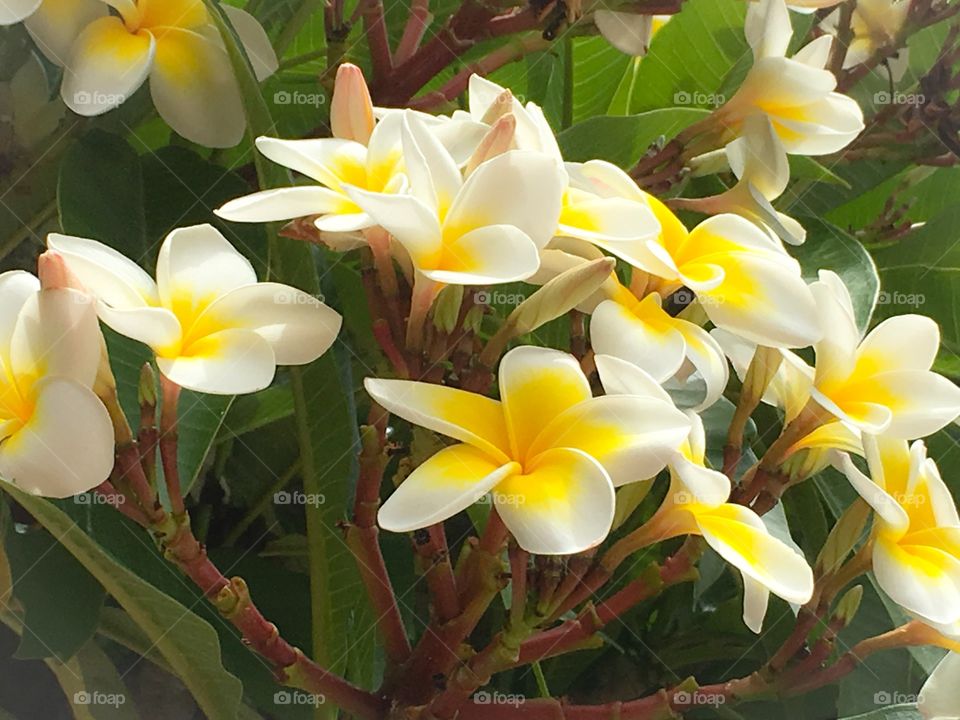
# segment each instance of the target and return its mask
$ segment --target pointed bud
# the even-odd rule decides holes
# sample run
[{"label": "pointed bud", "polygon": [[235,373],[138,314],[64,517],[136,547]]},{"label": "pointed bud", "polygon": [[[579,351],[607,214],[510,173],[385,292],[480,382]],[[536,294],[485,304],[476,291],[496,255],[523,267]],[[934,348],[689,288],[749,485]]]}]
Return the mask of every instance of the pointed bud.
[{"label": "pointed bud", "polygon": [[464,295],[464,285],[448,285],[439,294],[433,309],[433,321],[436,328],[442,332],[449,334],[453,332],[459,318]]},{"label": "pointed bud", "polygon": [[758,346],[751,361],[744,379],[742,392],[749,404],[754,408],[758,404],[778,371],[783,360],[782,354],[778,349],[762,346]]},{"label": "pointed bud", "polygon": [[507,113],[498,119],[482,139],[466,165],[464,173],[466,178],[482,163],[503,153],[515,146],[514,141],[516,129],[516,117],[511,113]]},{"label": "pointed bud", "polygon": [[871,510],[870,506],[861,499],[857,499],[842,515],[830,533],[818,558],[815,567],[815,574],[819,577],[836,572],[841,567],[864,533]]},{"label": "pointed bud", "polygon": [[374,128],[375,122],[371,97],[362,72],[356,65],[345,63],[338,68],[331,106],[331,126],[334,137],[358,142],[367,145]]},{"label": "pointed bud", "polygon": [[509,89],[504,89],[497,97],[487,110],[481,121],[486,124],[492,125],[501,117],[508,113],[512,112],[515,99],[512,93]]},{"label": "pointed bud", "polygon": [[864,595],[864,590],[862,585],[856,585],[847,592],[838,603],[834,615],[835,619],[841,623],[843,628],[847,627],[851,624],[859,609]]},{"label": "pointed bud", "polygon": [[141,410],[155,408],[157,404],[156,376],[150,363],[144,363],[141,369],[138,387],[138,398]]},{"label": "pointed bud", "polygon": [[57,252],[49,250],[40,255],[38,259],[38,275],[42,288],[47,290],[64,289],[72,289],[83,291],[83,288],[76,276],[69,270],[63,257]]}]

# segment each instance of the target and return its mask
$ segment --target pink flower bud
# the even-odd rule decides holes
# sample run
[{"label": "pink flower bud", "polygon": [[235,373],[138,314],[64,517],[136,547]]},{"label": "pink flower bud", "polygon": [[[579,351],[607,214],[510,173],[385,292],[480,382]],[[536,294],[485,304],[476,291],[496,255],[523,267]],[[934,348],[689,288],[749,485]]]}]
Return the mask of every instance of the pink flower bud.
[{"label": "pink flower bud", "polygon": [[350,63],[343,63],[338,69],[331,107],[331,125],[334,137],[355,141],[367,145],[375,124],[372,102],[369,91],[360,68]]}]

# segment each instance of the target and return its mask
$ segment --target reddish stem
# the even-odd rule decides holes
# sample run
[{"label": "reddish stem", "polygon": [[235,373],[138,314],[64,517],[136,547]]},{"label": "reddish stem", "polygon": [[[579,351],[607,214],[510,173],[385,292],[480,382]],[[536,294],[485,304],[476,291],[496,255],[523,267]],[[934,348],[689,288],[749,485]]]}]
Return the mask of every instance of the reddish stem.
[{"label": "reddish stem", "polygon": [[175,517],[185,514],[185,509],[180,480],[178,461],[178,404],[181,387],[161,374],[160,383],[162,394],[162,403],[159,432],[159,447],[164,476],[172,511]]}]

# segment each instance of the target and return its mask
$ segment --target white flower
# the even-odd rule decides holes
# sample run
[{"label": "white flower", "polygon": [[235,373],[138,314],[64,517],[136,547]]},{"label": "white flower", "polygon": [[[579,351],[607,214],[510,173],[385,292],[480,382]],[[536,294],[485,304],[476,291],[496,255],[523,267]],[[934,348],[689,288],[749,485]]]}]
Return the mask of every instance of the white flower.
[{"label": "white flower", "polygon": [[960,686],[960,653],[953,652],[942,661],[928,679],[921,692],[918,709],[925,720],[960,720],[960,706],[957,702],[957,690]]},{"label": "white flower", "polygon": [[258,283],[252,265],[212,226],[200,225],[171,231],[160,248],[156,282],[131,260],[97,241],[53,234],[48,237],[48,246],[63,256],[69,269],[84,287],[96,297],[99,317],[118,333],[147,344],[156,352],[158,369],[167,377],[182,387],[213,394],[244,394],[267,387],[273,380],[277,365],[298,365],[312,362],[329,348],[339,332],[342,317],[315,298],[295,288],[276,283]]},{"label": "white flower", "polygon": [[671,19],[672,15],[654,15],[606,10],[601,9],[594,12],[594,21],[601,34],[610,44],[623,53],[637,57],[645,56],[653,36]]}]

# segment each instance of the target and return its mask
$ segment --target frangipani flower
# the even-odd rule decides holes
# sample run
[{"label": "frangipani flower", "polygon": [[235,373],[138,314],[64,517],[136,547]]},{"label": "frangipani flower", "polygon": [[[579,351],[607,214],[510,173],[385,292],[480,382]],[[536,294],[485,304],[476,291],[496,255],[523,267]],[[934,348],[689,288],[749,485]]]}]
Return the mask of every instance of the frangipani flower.
[{"label": "frangipani flower", "polygon": [[387,530],[405,532],[443,521],[490,493],[498,513],[523,548],[537,554],[572,554],[596,545],[608,535],[614,516],[614,487],[639,476],[654,476],[688,434],[691,422],[666,399],[620,395],[593,398],[589,383],[574,356],[550,349],[522,345],[503,356],[499,370],[500,401],[449,387],[412,381],[367,379],[364,385],[373,399],[389,411],[409,421],[461,441],[442,450],[417,468],[380,509],[379,524]]},{"label": "frangipani flower", "polygon": [[107,4],[102,0],[4,0],[0,5],[0,25],[11,25],[22,21],[39,48],[50,61],[61,66],[66,64],[72,44],[83,29],[94,20],[107,16],[109,9]]},{"label": "frangipani flower", "polygon": [[99,317],[118,333],[149,345],[156,354],[159,371],[179,386],[211,394],[234,394],[254,392],[270,385],[278,365],[298,365],[312,362],[329,348],[339,332],[342,317],[317,299],[293,287],[276,283],[258,283],[252,265],[211,225],[200,225],[171,231],[159,250],[156,282],[135,263],[100,242],[51,233],[47,246],[61,254],[78,281],[96,298]]},{"label": "frangipani flower", "polygon": [[[846,69],[867,61],[878,51],[892,44],[898,37],[905,23],[911,4],[910,0],[857,0],[850,21],[850,27],[852,34],[844,59],[843,68]],[[900,79],[907,66],[907,51],[906,47],[898,52],[898,56],[891,60],[891,70],[895,79]],[[835,34],[838,17],[838,13],[834,13],[823,22],[824,29]]]},{"label": "frangipani flower", "polygon": [[786,152],[767,115],[755,113],[744,121],[741,135],[726,146],[725,153],[731,169],[738,179],[737,184],[722,194],[710,197],[678,200],[676,206],[711,214],[730,212],[740,215],[750,220],[766,231],[775,239],[779,238],[792,244],[801,244],[806,239],[806,232],[802,225],[794,219],[774,209],[771,203],[782,195],[790,180],[790,171]]},{"label": "frangipani flower", "polygon": [[934,462],[926,457],[926,449],[922,441],[915,441],[909,448],[905,440],[867,436],[864,441],[871,478],[864,475],[846,454],[839,454],[840,467],[861,496],[876,512],[872,533],[873,547],[873,570],[879,584],[889,596],[906,610],[937,629],[956,632],[960,627],[960,517],[955,503]]},{"label": "frangipani flower", "polygon": [[823,337],[815,346],[816,356],[814,385],[811,395],[825,410],[868,433],[883,434],[905,439],[924,437],[941,429],[960,414],[960,389],[949,380],[931,370],[939,348],[940,336],[937,324],[925,316],[909,314],[886,319],[863,338],[857,327],[849,292],[841,279],[833,272],[820,270],[820,280],[812,285],[824,331]]},{"label": "frangipani flower", "polygon": [[920,694],[918,709],[924,720],[960,720],[960,705],[956,702],[957,690],[960,685],[960,653],[952,652],[944,658],[927,680]]},{"label": "frangipani flower", "polygon": [[747,14],[745,32],[754,54],[754,63],[738,90],[730,100],[715,112],[716,121],[737,135],[741,135],[744,121],[758,112],[767,115],[787,152],[792,154],[821,155],[838,151],[851,142],[864,128],[862,111],[854,100],[835,91],[836,77],[825,68],[833,38],[824,34],[800,50],[791,58],[784,57],[793,32],[785,0],[760,0],[750,4]]},{"label": "frangipani flower", "polygon": [[578,173],[590,179],[597,191],[607,197],[622,197],[646,203],[660,222],[661,232],[657,238],[620,244],[620,258],[630,257],[634,266],[662,280],[658,291],[665,296],[685,285],[692,291],[713,323],[761,344],[778,347],[800,347],[812,344],[820,335],[812,293],[801,277],[799,264],[754,224],[737,215],[721,214],[708,219],[689,232],[675,215],[660,201],[639,189],[635,183],[613,166],[603,161],[591,161],[578,166]]},{"label": "frangipani flower", "polygon": [[83,293],[68,289],[41,289],[38,279],[27,272],[14,271],[0,274],[0,476],[25,491],[49,497],[66,497],[94,488],[109,477],[114,462],[114,433],[108,412],[92,390],[101,358],[101,341],[93,305]]},{"label": "frangipani flower", "polygon": [[671,19],[672,15],[653,15],[607,10],[597,10],[594,14],[594,21],[602,36],[615,48],[626,54],[638,57],[646,55],[653,36]]},{"label": "frangipani flower", "polygon": [[516,117],[516,149],[529,150],[545,153],[559,160],[562,158],[555,136],[541,108],[531,101],[524,105],[507,89],[477,74],[470,76],[468,89],[469,115],[473,122],[491,125],[502,116],[509,113]]},{"label": "frangipani flower", "polygon": [[[814,587],[813,572],[801,554],[770,534],[760,517],[747,507],[727,502],[732,488],[726,475],[705,467],[705,438],[703,424],[697,415],[690,413],[692,425],[688,438],[669,463],[671,484],[663,505],[641,530],[650,543],[685,535],[701,535],[713,549],[742,573],[744,586],[744,621],[755,633],[761,631],[771,591],[791,603],[802,604],[810,600]],[[665,393],[651,377],[635,366],[611,357],[597,355],[596,360],[604,388],[613,398],[624,392],[636,397],[663,397]],[[638,472],[634,479],[642,480],[648,477]]]},{"label": "frangipani flower", "polygon": [[552,237],[559,217],[564,178],[562,165],[548,154],[525,151],[510,151],[482,163],[465,181],[452,157],[415,114],[404,114],[402,133],[403,153],[411,194],[388,194],[348,185],[345,192],[408,251],[414,267],[422,275],[438,283],[463,284],[486,284],[526,279],[539,268],[539,252]]},{"label": "frangipani flower", "polygon": [[[102,0],[119,14],[102,16],[83,25],[77,25],[67,54],[52,58],[65,68],[61,94],[67,105],[80,115],[95,116],[119,106],[149,78],[152,98],[161,117],[178,133],[189,140],[210,147],[233,147],[242,139],[246,123],[240,91],[227,51],[216,27],[201,0]],[[243,43],[259,79],[263,79],[277,70],[277,60],[265,31],[253,17],[240,9],[224,4],[224,9]],[[46,21],[49,27],[55,27],[61,0],[44,0],[39,12],[52,14]]]}]

